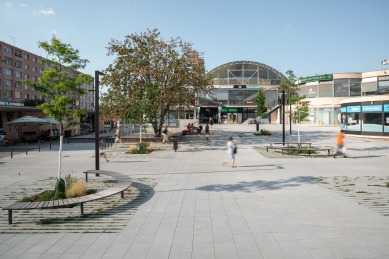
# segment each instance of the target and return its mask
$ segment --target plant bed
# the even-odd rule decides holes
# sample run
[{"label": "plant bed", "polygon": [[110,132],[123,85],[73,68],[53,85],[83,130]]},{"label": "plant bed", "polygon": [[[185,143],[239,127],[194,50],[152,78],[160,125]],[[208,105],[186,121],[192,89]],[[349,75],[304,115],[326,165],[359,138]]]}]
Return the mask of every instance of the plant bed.
[{"label": "plant bed", "polygon": [[153,144],[149,142],[142,142],[144,143],[139,143],[139,144],[135,146],[136,145],[131,145],[128,150],[125,154],[149,154],[153,152],[154,148]]},{"label": "plant bed", "polygon": [[[316,151],[312,150],[312,147],[306,146],[297,147],[299,146],[293,146],[289,145],[291,146],[287,147],[291,149],[285,149],[287,154],[318,154]],[[310,151],[309,151],[305,149],[310,149]]]},{"label": "plant bed", "polygon": [[265,129],[261,129],[259,132],[255,132],[254,135],[257,136],[268,136],[273,135],[271,131]]}]

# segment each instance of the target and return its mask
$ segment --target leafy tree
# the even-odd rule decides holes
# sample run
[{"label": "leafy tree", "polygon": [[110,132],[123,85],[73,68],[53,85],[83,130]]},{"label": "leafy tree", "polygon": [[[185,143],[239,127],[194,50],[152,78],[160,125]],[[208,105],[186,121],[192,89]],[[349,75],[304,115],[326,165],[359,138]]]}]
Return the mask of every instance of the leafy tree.
[{"label": "leafy tree", "polygon": [[287,92],[287,96],[289,96],[289,103],[294,107],[294,111],[292,110],[288,111],[288,114],[292,114],[291,118],[297,121],[298,133],[298,142],[300,147],[300,138],[299,123],[302,121],[307,121],[309,116],[308,109],[309,101],[305,100],[306,99],[306,95],[299,96],[298,93],[299,88],[296,83],[297,79],[292,70],[286,71],[287,77],[282,80],[280,86],[281,90],[285,90]]},{"label": "leafy tree", "polygon": [[53,35],[51,42],[43,41],[38,41],[38,46],[47,52],[47,57],[39,60],[40,63],[45,65],[46,69],[42,73],[42,77],[38,78],[38,82],[29,81],[25,81],[25,85],[41,92],[41,97],[47,101],[37,106],[46,114],[57,120],[60,124],[60,139],[58,177],[58,181],[63,181],[61,178],[61,156],[64,132],[64,127],[63,120],[67,120],[67,127],[80,123],[75,120],[86,114],[84,110],[74,109],[77,100],[77,96],[86,95],[87,91],[81,87],[85,84],[89,84],[94,80],[91,76],[77,72],[77,70],[85,68],[89,61],[85,59],[81,59],[79,55],[79,51],[75,49],[69,44],[64,43]]},{"label": "leafy tree", "polygon": [[[265,105],[266,97],[266,95],[264,89],[260,88],[259,87],[257,94],[255,98],[256,98],[257,108],[257,116],[261,118],[266,118],[268,115],[264,113],[267,109]],[[261,128],[262,126],[262,119],[261,121]]]},{"label": "leafy tree", "polygon": [[156,28],[140,34],[132,34],[125,37],[124,41],[111,40],[108,47],[108,55],[116,56],[115,61],[104,70],[105,75],[102,79],[102,83],[110,87],[107,93],[102,95],[101,102],[101,110],[105,117],[132,117],[139,106],[139,91],[145,91],[146,86],[155,85],[155,94],[151,97],[147,95],[142,103],[144,118],[153,125],[155,136],[160,136],[165,118],[170,108],[175,108],[185,104],[195,106],[195,93],[208,94],[212,89],[207,87],[209,83],[209,78],[205,73],[204,62],[202,58],[203,54],[192,48],[193,44],[184,42],[179,38],[163,39]]}]

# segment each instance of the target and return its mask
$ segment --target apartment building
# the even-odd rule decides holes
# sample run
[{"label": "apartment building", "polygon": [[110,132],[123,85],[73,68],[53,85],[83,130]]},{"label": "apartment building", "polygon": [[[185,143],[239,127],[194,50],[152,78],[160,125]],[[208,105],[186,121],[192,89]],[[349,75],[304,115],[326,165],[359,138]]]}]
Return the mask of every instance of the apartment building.
[{"label": "apartment building", "polygon": [[[0,93],[0,102],[6,103],[19,104],[23,105],[26,100],[41,100],[39,91],[29,88],[22,82],[25,80],[37,81],[39,77],[41,77],[44,70],[49,68],[39,62],[40,56],[4,42],[0,40],[0,86],[1,84]],[[82,86],[89,92],[86,96],[77,96],[76,94],[70,93],[77,100],[75,108],[79,108],[94,112],[94,96],[93,91],[88,91],[94,89],[93,81],[90,85],[86,85]],[[73,75],[77,76],[80,72],[74,70]]]}]

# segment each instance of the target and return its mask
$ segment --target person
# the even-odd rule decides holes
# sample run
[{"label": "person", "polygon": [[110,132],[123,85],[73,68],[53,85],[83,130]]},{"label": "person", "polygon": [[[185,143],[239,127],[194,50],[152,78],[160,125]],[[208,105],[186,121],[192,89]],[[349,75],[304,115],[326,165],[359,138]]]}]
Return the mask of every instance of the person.
[{"label": "person", "polygon": [[115,144],[119,142],[120,142],[120,127],[118,126],[115,133],[116,138],[115,139]]},{"label": "person", "polygon": [[166,126],[162,133],[163,137],[162,143],[165,144],[165,140],[168,141],[168,134],[169,130],[168,132],[168,126]]},{"label": "person", "polygon": [[231,137],[229,137],[229,141],[227,143],[227,160],[226,160],[222,163],[223,167],[227,162],[232,161],[232,167],[234,168],[236,167],[234,162],[235,160],[236,145],[233,141],[233,138]]},{"label": "person", "polygon": [[210,135],[210,131],[208,121],[205,127],[205,131],[207,140],[209,140]]},{"label": "person", "polygon": [[189,132],[189,134],[193,132],[192,131],[190,123],[188,123],[187,128],[187,129]]},{"label": "person", "polygon": [[104,137],[102,137],[101,139],[100,137],[99,145],[100,151],[99,155],[104,157],[107,163],[108,162],[110,161],[107,159],[106,152],[101,150],[105,150]]},{"label": "person", "polygon": [[212,129],[213,123],[213,118],[211,117],[210,116],[209,121],[210,126]]},{"label": "person", "polygon": [[340,149],[343,155],[343,157],[346,157],[345,151],[346,149],[344,145],[344,140],[343,142],[344,137],[344,133],[341,131],[340,131],[337,136],[337,147],[334,152],[333,157],[335,158],[337,154],[339,151]]}]

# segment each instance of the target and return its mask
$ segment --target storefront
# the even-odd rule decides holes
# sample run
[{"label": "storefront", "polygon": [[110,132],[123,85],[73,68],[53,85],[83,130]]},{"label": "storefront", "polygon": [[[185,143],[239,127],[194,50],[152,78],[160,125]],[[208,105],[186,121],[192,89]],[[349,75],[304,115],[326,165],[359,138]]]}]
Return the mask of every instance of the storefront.
[{"label": "storefront", "polygon": [[389,136],[389,100],[374,100],[376,101],[354,102],[344,102],[341,106],[341,130],[348,134],[364,135],[383,136]]}]

